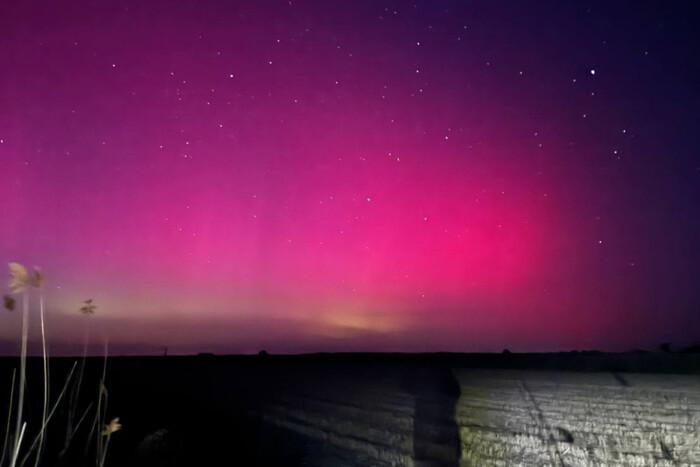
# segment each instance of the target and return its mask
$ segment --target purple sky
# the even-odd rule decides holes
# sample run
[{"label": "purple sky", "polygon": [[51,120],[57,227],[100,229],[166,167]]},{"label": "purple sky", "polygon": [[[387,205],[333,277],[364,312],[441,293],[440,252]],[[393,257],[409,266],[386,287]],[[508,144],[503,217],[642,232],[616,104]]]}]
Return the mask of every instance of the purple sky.
[{"label": "purple sky", "polygon": [[[687,346],[700,340],[700,181],[698,33],[693,11],[661,2],[537,2],[217,1],[115,1],[3,2],[0,32],[0,260],[44,267],[51,347],[58,353],[80,351],[87,327],[96,346],[106,338],[118,353],[211,351],[226,352],[386,351],[477,351],[653,348],[665,340]],[[3,313],[0,352],[16,351],[20,312]],[[99,305],[96,316],[80,316],[76,310],[90,297]]]}]

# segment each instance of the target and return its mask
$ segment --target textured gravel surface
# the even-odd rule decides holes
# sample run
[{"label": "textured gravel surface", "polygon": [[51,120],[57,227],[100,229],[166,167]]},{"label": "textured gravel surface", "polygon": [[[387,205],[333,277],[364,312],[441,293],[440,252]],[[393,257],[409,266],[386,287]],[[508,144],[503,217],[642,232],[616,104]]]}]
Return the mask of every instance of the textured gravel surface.
[{"label": "textured gravel surface", "polygon": [[454,465],[471,466],[700,466],[700,375],[680,375],[555,372],[512,370],[470,370],[453,368],[451,374],[459,388],[459,396],[444,392],[444,385],[430,385],[434,373],[426,372],[422,388],[407,387],[403,377],[327,379],[305,378],[302,385],[291,382],[285,394],[262,410],[266,421],[318,442],[317,449],[304,460],[306,465],[329,466],[429,466]]}]

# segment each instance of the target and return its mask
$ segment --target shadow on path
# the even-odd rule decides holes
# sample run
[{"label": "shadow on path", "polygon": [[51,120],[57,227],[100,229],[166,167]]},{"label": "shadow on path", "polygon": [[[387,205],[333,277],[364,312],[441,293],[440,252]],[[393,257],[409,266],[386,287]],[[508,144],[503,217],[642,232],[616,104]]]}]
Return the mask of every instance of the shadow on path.
[{"label": "shadow on path", "polygon": [[455,418],[455,411],[458,400],[461,393],[459,384],[453,375],[450,366],[432,366],[409,369],[401,383],[402,389],[415,397],[413,448],[413,456],[416,466],[459,466],[460,448],[460,441],[458,428]]}]

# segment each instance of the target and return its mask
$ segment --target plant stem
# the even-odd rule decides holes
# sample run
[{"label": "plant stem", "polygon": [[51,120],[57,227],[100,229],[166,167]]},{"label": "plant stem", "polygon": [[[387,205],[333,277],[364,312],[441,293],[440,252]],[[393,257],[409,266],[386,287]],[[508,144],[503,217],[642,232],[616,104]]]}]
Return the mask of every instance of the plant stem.
[{"label": "plant stem", "polygon": [[37,436],[22,460],[20,463],[20,467],[26,462],[32,451],[37,444],[41,438],[41,434],[45,431],[46,427],[53,416],[61,401],[64,396],[75,371],[76,363],[74,363],[61,391],[50,412],[44,421],[41,431],[39,436]]},{"label": "plant stem", "polygon": [[0,458],[0,466],[3,465],[7,450],[12,413],[14,393],[14,388],[16,376],[16,368],[15,368],[12,375],[11,390],[8,411],[7,423],[5,432],[5,436],[3,446],[2,456]]},{"label": "plant stem", "polygon": [[94,403],[95,402],[90,402],[85,410],[83,414],[78,421],[75,426],[73,433],[77,432],[77,431],[89,412],[92,407]]},{"label": "plant stem", "polygon": [[42,418],[42,427],[40,434],[39,443],[35,463],[35,467],[38,467],[41,456],[45,433],[45,428],[47,421],[48,401],[49,381],[48,360],[46,344],[44,319],[45,311],[45,305],[43,291],[40,295],[40,317],[42,341],[43,361],[44,383],[43,387],[44,391]]},{"label": "plant stem", "polygon": [[111,436],[111,434],[106,436],[106,440],[104,446],[104,448],[100,462],[99,467],[103,467],[106,459],[106,455],[107,449]]},{"label": "plant stem", "polygon": [[71,440],[80,423],[74,426],[73,422],[75,417],[79,400],[80,388],[81,389],[87,353],[87,349],[90,329],[88,321],[85,328],[83,352],[77,382],[74,384],[71,396],[69,400],[69,405],[65,440],[63,449],[59,455],[59,457],[63,457],[67,451]]},{"label": "plant stem", "polygon": [[21,443],[26,427],[26,422],[22,424],[20,432],[15,444],[15,447],[11,464],[13,467],[19,454],[19,450]]},{"label": "plant stem", "polygon": [[15,444],[11,460],[10,467],[15,467],[26,423],[22,424],[22,416],[23,408],[26,377],[27,340],[28,336],[28,307],[29,305],[27,292],[23,293],[23,312],[22,335],[19,390],[16,428]]},{"label": "plant stem", "polygon": [[[106,341],[105,343],[104,360],[102,377],[100,383],[100,389],[96,417],[96,427],[97,443],[96,447],[97,465],[100,467],[104,461],[103,456],[104,447],[103,440],[102,429],[106,416],[108,397],[107,389],[105,385],[108,349],[108,345]],[[103,396],[104,398],[104,405],[103,402]]]}]

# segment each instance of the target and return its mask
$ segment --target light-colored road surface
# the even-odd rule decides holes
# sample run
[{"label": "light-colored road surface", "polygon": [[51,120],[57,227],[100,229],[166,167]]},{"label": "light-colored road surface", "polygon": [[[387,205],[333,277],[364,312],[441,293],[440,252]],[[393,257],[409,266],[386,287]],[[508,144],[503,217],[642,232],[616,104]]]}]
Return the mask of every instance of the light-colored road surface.
[{"label": "light-colored road surface", "polygon": [[454,415],[460,432],[461,464],[467,466],[495,465],[574,466],[700,466],[700,375],[633,374],[454,370],[462,391]]},{"label": "light-colored road surface", "polygon": [[452,375],[461,392],[458,398],[443,393],[443,385],[431,385],[428,380],[419,390],[406,385],[403,375],[355,375],[348,378],[304,377],[301,383],[291,382],[282,396],[262,411],[266,421],[295,432],[327,448],[311,453],[307,464],[321,466],[441,466],[454,465],[482,467],[503,466],[700,466],[700,375],[621,374],[506,370],[478,370],[452,369]]}]

